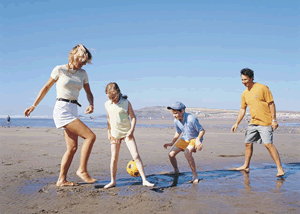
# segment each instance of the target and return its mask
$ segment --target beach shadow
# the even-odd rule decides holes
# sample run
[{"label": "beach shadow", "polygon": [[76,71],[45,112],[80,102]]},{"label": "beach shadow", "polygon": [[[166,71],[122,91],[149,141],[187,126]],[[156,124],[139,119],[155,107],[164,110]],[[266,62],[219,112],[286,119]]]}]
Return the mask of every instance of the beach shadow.
[{"label": "beach shadow", "polygon": [[163,193],[165,191],[163,190],[168,188],[175,187],[178,185],[178,182],[180,174],[176,174],[172,175],[168,174],[164,174],[170,176],[172,179],[173,177],[173,180],[171,184],[170,185],[162,186],[155,187],[150,189],[151,190],[159,193]]},{"label": "beach shadow", "polygon": [[[265,170],[271,169],[276,171],[276,164],[266,164],[262,167],[255,167],[255,165],[250,167],[250,172],[255,178],[249,178],[249,173],[242,171],[224,169],[218,170],[198,171],[199,181],[213,181],[217,179],[226,179],[237,180],[243,176],[244,178],[242,182],[246,191],[252,189],[251,185],[256,187],[263,187],[268,185],[268,182],[265,182],[267,175],[267,180],[271,179],[271,173],[265,173]],[[52,177],[36,179],[26,181],[24,186],[20,187],[19,193],[27,194],[42,193],[52,193],[64,191],[79,191],[83,191],[85,188],[90,189],[90,188],[97,189],[103,189],[105,185],[109,183],[111,179],[103,180],[99,180],[93,184],[88,184],[83,182],[79,182],[79,186],[58,188],[55,186],[56,178]],[[191,185],[190,181],[192,177],[192,172],[184,172],[178,175],[165,173],[147,175],[147,180],[150,182],[155,184],[155,187],[148,188],[151,190],[162,194],[166,189],[188,185]],[[299,185],[297,181],[300,170],[300,162],[294,162],[282,164],[285,171],[285,175],[279,178],[276,178],[275,188],[279,190],[284,186],[288,190],[298,189]],[[117,180],[116,187],[125,187],[142,186],[142,179],[139,177],[130,177],[126,177]],[[287,180],[288,182],[284,184]]]}]

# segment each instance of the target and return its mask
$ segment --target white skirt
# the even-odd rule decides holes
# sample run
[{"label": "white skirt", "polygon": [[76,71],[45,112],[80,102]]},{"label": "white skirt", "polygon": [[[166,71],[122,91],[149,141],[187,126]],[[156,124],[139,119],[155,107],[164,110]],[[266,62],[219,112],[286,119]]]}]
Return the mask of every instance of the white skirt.
[{"label": "white skirt", "polygon": [[60,128],[64,129],[64,126],[70,123],[79,117],[78,116],[77,104],[72,103],[68,102],[60,101],[56,101],[53,113],[53,117],[56,128]]}]

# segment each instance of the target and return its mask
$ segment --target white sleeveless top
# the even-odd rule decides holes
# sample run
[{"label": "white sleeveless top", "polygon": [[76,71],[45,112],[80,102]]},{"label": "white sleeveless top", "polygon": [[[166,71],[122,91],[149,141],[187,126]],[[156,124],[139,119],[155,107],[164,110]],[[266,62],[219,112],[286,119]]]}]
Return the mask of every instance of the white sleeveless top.
[{"label": "white sleeveless top", "polygon": [[114,138],[119,139],[126,137],[127,134],[131,127],[128,110],[128,100],[123,98],[120,98],[119,103],[115,104],[110,100],[106,101],[105,103],[105,107],[108,113],[110,120],[111,130],[111,134]]}]

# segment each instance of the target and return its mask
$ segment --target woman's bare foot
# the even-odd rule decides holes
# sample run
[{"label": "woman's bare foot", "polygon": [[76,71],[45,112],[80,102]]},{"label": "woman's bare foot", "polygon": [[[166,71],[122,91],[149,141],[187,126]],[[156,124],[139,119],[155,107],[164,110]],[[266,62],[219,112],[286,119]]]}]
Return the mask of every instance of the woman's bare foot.
[{"label": "woman's bare foot", "polygon": [[277,177],[281,177],[285,175],[284,171],[282,170],[278,170],[278,172],[276,176]]},{"label": "woman's bare foot", "polygon": [[249,167],[248,167],[240,166],[242,167],[234,168],[232,169],[239,171],[244,171],[248,173],[249,173],[250,170]]},{"label": "woman's bare foot", "polygon": [[65,180],[63,181],[57,181],[56,186],[58,187],[73,186],[77,186],[80,184],[72,182],[70,182]]},{"label": "woman's bare foot", "polygon": [[116,183],[117,182],[111,182],[103,187],[106,189],[110,188],[115,187]]},{"label": "woman's bare foot", "polygon": [[80,178],[85,182],[91,184],[96,182],[98,180],[96,179],[95,179],[89,176],[90,175],[86,172],[80,172],[78,171],[77,170],[76,175]]},{"label": "woman's bare foot", "polygon": [[143,186],[152,187],[156,184],[151,183],[146,180],[144,181],[143,182]]}]

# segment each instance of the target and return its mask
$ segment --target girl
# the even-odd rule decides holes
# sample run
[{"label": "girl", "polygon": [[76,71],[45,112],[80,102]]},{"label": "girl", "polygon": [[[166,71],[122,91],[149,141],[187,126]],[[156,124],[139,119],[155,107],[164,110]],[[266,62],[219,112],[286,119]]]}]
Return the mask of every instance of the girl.
[{"label": "girl", "polygon": [[[147,181],[145,175],[142,161],[139,155],[136,143],[133,134],[136,123],[136,118],[132,107],[126,96],[122,96],[122,95],[118,86],[116,83],[112,82],[106,86],[106,93],[109,99],[105,104],[108,120],[107,119],[108,127],[108,138],[111,142],[111,163],[110,167],[111,173],[111,182],[103,187],[108,188],[116,186],[116,175],[118,159],[121,143],[122,140],[124,139],[127,146],[136,164],[142,178],[144,187],[145,186],[151,187],[155,185]],[[131,123],[130,125],[129,114],[131,118]]]},{"label": "girl", "polygon": [[96,139],[95,134],[83,123],[78,118],[77,105],[81,106],[78,102],[79,91],[84,88],[87,95],[87,98],[90,104],[85,111],[86,114],[93,113],[94,106],[93,103],[93,95],[90,88],[86,71],[80,68],[87,63],[91,63],[92,56],[86,47],[81,44],[79,44],[72,49],[69,54],[69,64],[56,66],[53,70],[48,81],[40,91],[33,105],[25,110],[24,115],[28,117],[30,114],[42,100],[56,81],[57,99],[53,112],[53,116],[56,127],[63,129],[67,147],[67,149],[62,159],[61,164],[60,174],[56,185],[60,187],[63,186],[71,186],[78,185],[77,183],[66,181],[67,173],[78,146],[78,135],[84,139],[85,139],[82,146],[80,164],[76,173],[85,183],[94,183],[96,180],[89,175],[87,171],[87,163],[94,143]]}]

